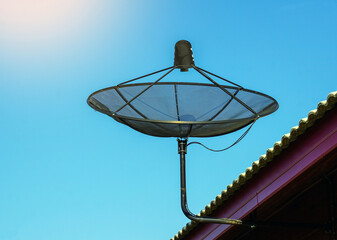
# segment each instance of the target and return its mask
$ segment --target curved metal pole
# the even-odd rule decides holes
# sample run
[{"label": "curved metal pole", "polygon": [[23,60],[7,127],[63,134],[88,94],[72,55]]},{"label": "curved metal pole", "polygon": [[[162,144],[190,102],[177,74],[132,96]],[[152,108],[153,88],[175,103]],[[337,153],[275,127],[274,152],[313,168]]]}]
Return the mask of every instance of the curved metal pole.
[{"label": "curved metal pole", "polygon": [[187,153],[187,139],[178,139],[178,152],[180,156],[180,164],[181,186],[181,206],[182,210],[186,217],[193,221],[199,222],[220,224],[239,225],[243,226],[247,226],[251,228],[260,227],[272,227],[297,228],[320,229],[326,230],[331,228],[326,224],[320,224],[302,223],[280,222],[270,222],[248,221],[235,219],[225,218],[218,218],[206,217],[198,216],[192,213],[188,208],[187,202],[186,185],[186,160],[185,156]]},{"label": "curved metal pole", "polygon": [[181,206],[182,210],[186,217],[193,221],[209,223],[225,224],[236,225],[243,225],[251,227],[255,227],[255,226],[251,224],[244,221],[240,220],[225,218],[216,218],[204,217],[198,216],[192,213],[191,212],[188,208],[187,202],[186,187],[186,171],[185,156],[187,152],[187,140],[185,139],[178,139],[178,152],[180,155],[180,164],[181,186]]}]

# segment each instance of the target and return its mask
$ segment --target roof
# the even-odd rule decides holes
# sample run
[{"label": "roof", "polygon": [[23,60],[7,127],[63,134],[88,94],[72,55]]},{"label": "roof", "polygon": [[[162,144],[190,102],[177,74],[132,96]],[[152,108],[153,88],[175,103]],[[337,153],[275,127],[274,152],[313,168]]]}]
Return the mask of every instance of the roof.
[{"label": "roof", "polygon": [[[337,91],[329,93],[327,99],[318,103],[317,109],[313,110],[309,112],[307,117],[300,120],[298,126],[291,128],[290,133],[283,135],[280,141],[276,142],[272,148],[267,149],[266,154],[259,157],[259,160],[253,162],[252,166],[246,169],[244,173],[240,174],[238,178],[234,180],[232,184],[228,185],[226,189],[222,191],[220,195],[219,195],[198,214],[202,216],[207,216],[213,213],[217,209],[221,206],[237,191],[243,186],[251,179],[263,168],[269,163],[272,162],[275,157],[280,154],[283,150],[287,149],[291,142],[293,142],[301,135],[305,133],[308,128],[314,125],[316,121],[324,116],[326,112],[337,106],[336,105],[337,101]],[[199,222],[191,221],[184,226],[171,240],[181,240],[191,231],[199,225]]]}]

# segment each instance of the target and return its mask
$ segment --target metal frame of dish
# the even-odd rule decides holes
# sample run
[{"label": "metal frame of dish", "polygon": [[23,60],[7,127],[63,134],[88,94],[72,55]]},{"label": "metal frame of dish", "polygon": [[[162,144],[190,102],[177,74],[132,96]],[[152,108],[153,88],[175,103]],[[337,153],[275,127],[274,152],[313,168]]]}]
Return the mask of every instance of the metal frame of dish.
[{"label": "metal frame of dish", "polygon": [[[228,88],[236,91],[235,92],[229,101],[214,115],[209,120],[205,121],[194,121],[172,120],[162,120],[148,119],[145,113],[143,113],[138,110],[132,105],[132,101],[148,90],[155,85],[174,85],[175,88],[180,85],[198,86],[213,87],[217,88],[219,87],[213,84],[201,83],[173,82],[156,82],[156,84],[148,83],[144,83],[120,84],[119,85],[102,89],[95,92],[91,94],[88,98],[87,102],[89,106],[102,113],[108,115],[118,121],[127,125],[132,128],[125,120],[141,121],[145,122],[170,124],[189,125],[223,124],[225,123],[242,122],[246,123],[233,130],[218,134],[218,135],[204,136],[202,137],[206,137],[217,136],[230,133],[238,130],[245,127],[255,121],[259,118],[264,116],[270,114],[270,112],[258,114],[252,109],[248,105],[247,107],[251,109],[251,111],[254,115],[248,118],[242,118],[227,120],[212,120],[217,116],[235,99],[238,99],[240,104],[247,105],[235,96],[240,91],[251,93],[262,96],[271,100],[272,104],[277,103],[275,99],[265,94],[255,91],[247,89],[240,87],[224,85],[219,85],[228,92]],[[118,110],[112,111],[107,108],[94,98],[95,95],[109,90],[115,90],[121,97],[125,102]],[[133,97],[131,100],[127,100],[120,92],[120,89],[125,88],[137,86],[145,86],[148,85],[143,91],[137,94],[137,97]],[[143,118],[140,118],[122,115],[117,113],[121,110],[128,105]],[[179,117],[178,103],[176,99],[176,106]],[[187,138],[190,137],[196,137],[188,135],[186,136],[178,136]]]}]

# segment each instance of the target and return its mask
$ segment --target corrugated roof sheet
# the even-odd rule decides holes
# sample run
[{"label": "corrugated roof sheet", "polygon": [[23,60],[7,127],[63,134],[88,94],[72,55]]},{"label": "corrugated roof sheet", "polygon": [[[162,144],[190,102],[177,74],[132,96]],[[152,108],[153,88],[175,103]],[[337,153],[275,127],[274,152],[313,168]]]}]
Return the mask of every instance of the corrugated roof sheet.
[{"label": "corrugated roof sheet", "polygon": [[[228,185],[226,189],[219,195],[197,215],[205,216],[209,215],[217,209],[249,180],[278,155],[289,146],[290,143],[294,141],[310,127],[315,123],[315,121],[323,117],[325,113],[335,107],[337,102],[337,91],[329,93],[327,100],[322,101],[318,103],[317,109],[313,110],[309,112],[307,117],[300,120],[298,126],[291,128],[290,133],[283,135],[280,141],[276,142],[272,148],[267,149],[266,154],[259,157],[259,160],[253,162],[252,166],[246,169],[244,173],[240,174],[238,178],[234,180],[232,184]],[[171,240],[181,240],[193,229],[198,225],[198,222],[192,221],[184,226]]]}]

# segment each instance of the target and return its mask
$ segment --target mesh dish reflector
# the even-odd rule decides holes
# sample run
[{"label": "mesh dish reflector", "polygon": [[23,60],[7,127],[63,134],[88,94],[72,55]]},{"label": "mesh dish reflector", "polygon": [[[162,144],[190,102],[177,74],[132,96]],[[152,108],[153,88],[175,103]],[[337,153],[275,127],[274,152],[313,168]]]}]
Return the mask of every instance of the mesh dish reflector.
[{"label": "mesh dish reflector", "polygon": [[[110,116],[119,122],[124,124],[142,133],[159,137],[178,137],[182,138],[193,137],[209,137],[223,135],[238,130],[252,123],[257,116],[262,117],[272,113],[278,109],[278,103],[271,97],[258,92],[237,87],[220,85],[231,94],[229,94],[219,87],[212,84],[195,83],[173,82],[158,82],[137,97],[136,96],[152,84],[150,83],[128,84],[107,88],[97,91],[90,95],[88,99],[88,104],[94,109]],[[238,101],[241,101],[251,108],[250,111],[242,104]]]}]

